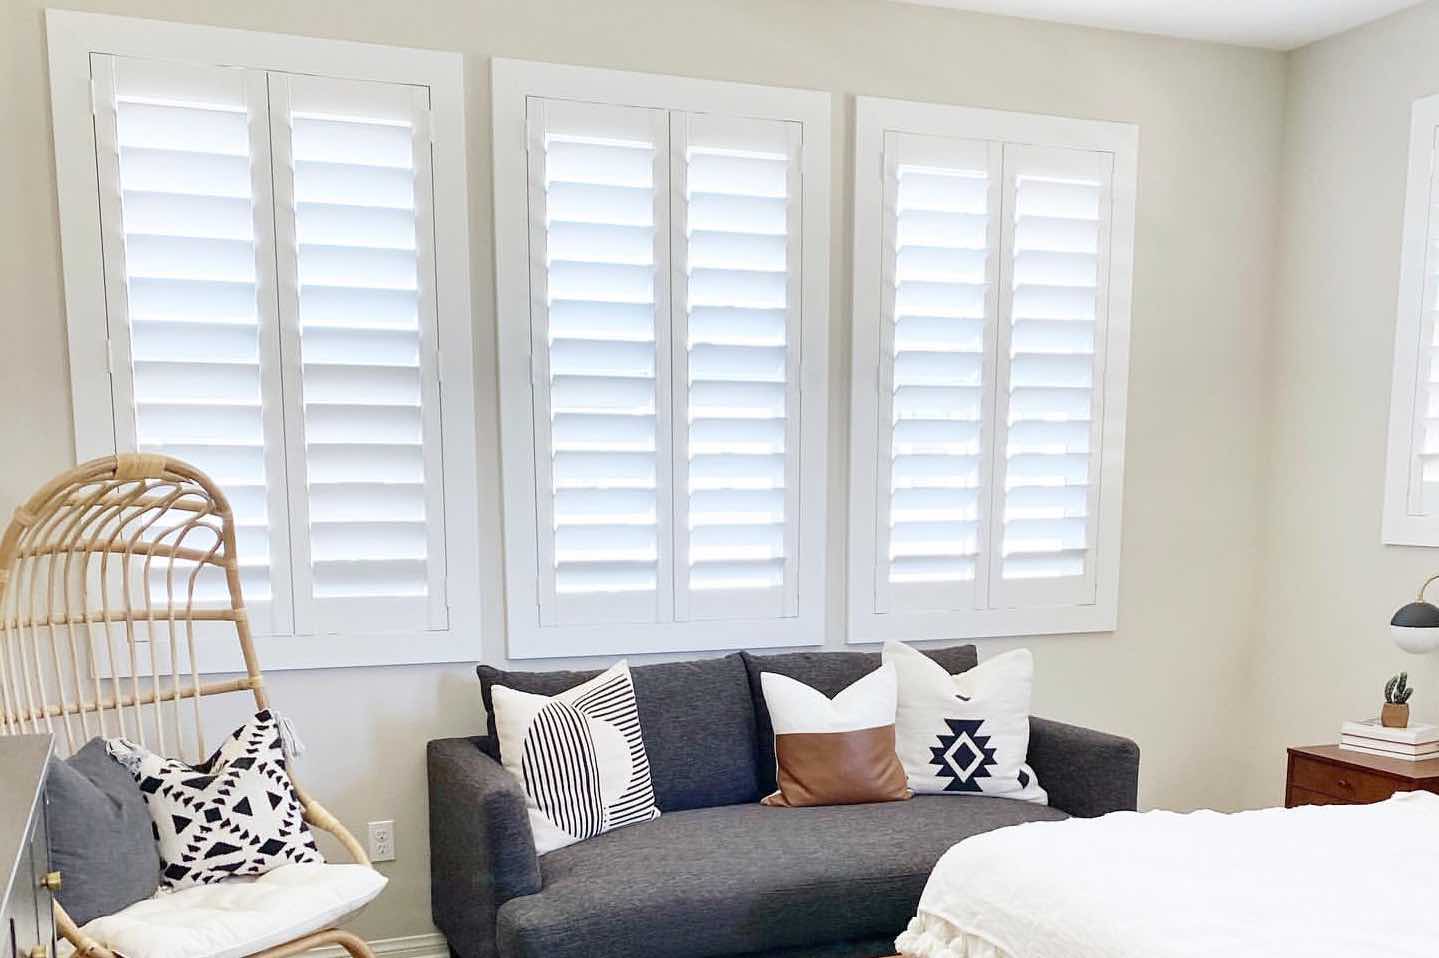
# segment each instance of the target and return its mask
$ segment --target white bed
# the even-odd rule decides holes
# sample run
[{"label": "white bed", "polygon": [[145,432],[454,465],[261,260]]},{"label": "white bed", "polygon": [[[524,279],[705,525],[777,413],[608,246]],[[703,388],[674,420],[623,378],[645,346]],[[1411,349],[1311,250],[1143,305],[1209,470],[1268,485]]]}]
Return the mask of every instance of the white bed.
[{"label": "white bed", "polygon": [[1361,958],[1434,958],[1439,955],[1439,795],[1406,792],[1377,805],[1308,807],[1235,813],[1117,813],[1099,819],[1023,824],[966,839],[950,849],[935,867],[910,926],[895,944],[910,958]]}]

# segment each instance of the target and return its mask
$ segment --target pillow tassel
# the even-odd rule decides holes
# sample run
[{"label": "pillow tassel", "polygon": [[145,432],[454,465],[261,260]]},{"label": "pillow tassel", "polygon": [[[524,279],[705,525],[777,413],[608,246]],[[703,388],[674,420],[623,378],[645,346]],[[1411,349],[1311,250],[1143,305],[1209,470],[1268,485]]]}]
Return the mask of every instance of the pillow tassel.
[{"label": "pillow tassel", "polygon": [[290,716],[272,711],[277,723],[283,748],[287,758],[292,760],[297,759],[308,750],[296,731]]}]

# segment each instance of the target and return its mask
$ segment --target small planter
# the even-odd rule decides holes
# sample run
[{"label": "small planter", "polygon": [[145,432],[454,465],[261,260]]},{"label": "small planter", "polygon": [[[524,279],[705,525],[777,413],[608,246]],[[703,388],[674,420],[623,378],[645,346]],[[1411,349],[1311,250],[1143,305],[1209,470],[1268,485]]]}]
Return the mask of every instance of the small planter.
[{"label": "small planter", "polygon": [[1381,724],[1387,728],[1407,728],[1409,719],[1409,707],[1408,703],[1402,704],[1385,703],[1381,713]]}]

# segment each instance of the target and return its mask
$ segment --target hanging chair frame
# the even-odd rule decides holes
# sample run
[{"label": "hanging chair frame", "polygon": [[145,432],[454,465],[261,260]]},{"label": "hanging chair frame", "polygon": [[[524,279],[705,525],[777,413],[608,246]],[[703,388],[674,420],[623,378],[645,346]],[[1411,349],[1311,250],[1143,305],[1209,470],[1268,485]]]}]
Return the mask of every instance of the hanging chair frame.
[{"label": "hanging chair frame", "polygon": [[[50,480],[17,510],[0,540],[0,734],[51,733],[60,754],[72,754],[93,736],[124,735],[163,754],[184,757],[187,743],[194,762],[206,757],[200,702],[210,696],[249,692],[257,711],[270,707],[241,590],[234,512],[227,497],[205,473],[186,463],[163,455],[123,454],[88,461]],[[232,628],[242,654],[245,674],[235,679],[202,682],[197,646]],[[335,944],[355,958],[375,958],[367,943],[353,934],[332,926],[257,953],[254,958],[280,958]],[[332,835],[356,864],[371,864],[356,837],[302,788],[287,762],[290,780],[309,826]],[[56,901],[54,908],[57,931],[85,958],[119,958],[82,931]]]}]

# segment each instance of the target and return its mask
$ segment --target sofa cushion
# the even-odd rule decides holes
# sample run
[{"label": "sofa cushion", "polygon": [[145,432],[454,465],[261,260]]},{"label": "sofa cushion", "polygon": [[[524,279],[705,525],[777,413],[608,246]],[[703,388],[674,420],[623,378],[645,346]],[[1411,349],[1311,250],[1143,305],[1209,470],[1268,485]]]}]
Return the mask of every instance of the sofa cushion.
[{"label": "sofa cushion", "polygon": [[[755,715],[755,733],[757,741],[757,772],[759,793],[767,795],[777,787],[772,723],[764,699],[760,678],[764,671],[788,676],[831,697],[882,665],[880,652],[821,652],[802,652],[762,656],[741,652],[748,675]],[[952,674],[959,674],[978,665],[976,647],[972,644],[960,645],[920,650]]]},{"label": "sofa cushion", "polygon": [[681,955],[703,958],[898,935],[913,914],[930,870],[949,846],[968,836],[1011,824],[1064,819],[1064,813],[1044,806],[990,797],[919,796],[909,802],[789,809],[742,805],[680,812],[554,852],[541,860],[542,891],[504,903],[498,914],[498,945],[501,958],[654,958]]},{"label": "sofa cushion", "polygon": [[[630,669],[657,803],[662,812],[758,801],[755,718],[745,667],[739,653],[720,658],[639,666]],[[553,696],[601,674],[597,671],[508,672],[481,664],[478,669],[489,734],[482,747],[497,761],[500,757],[494,717],[492,687],[497,684],[523,692]]]}]

